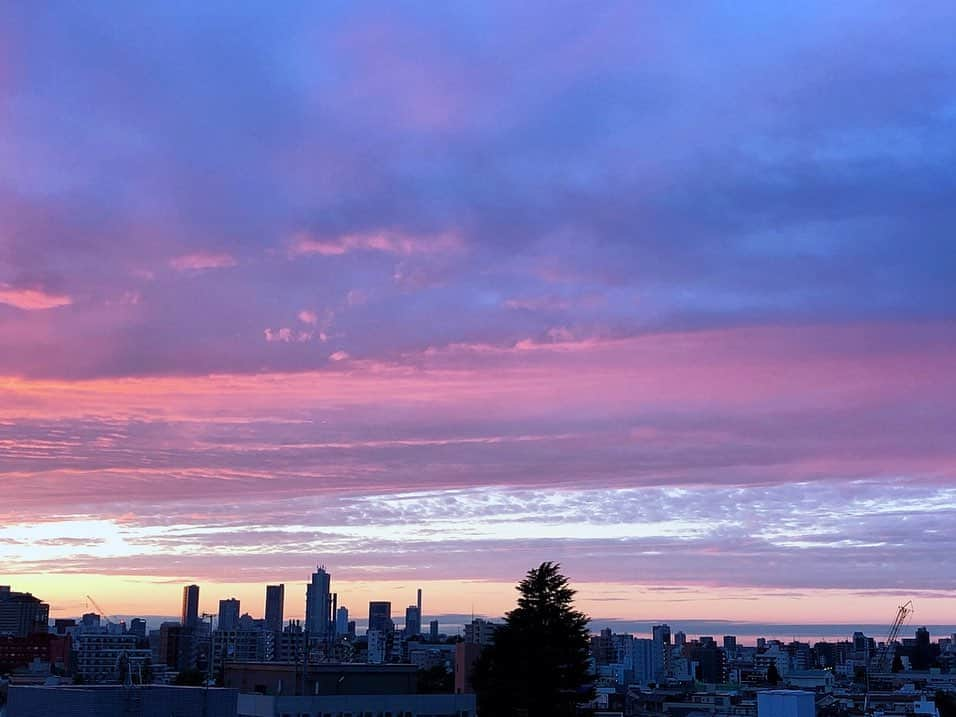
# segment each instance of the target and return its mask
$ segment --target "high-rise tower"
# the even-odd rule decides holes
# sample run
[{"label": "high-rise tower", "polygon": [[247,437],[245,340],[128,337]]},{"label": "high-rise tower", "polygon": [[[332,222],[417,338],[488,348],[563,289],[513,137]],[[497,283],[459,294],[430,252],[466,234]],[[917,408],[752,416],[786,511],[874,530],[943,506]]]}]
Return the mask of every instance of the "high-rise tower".
[{"label": "high-rise tower", "polygon": [[284,584],[277,585],[267,585],[266,590],[265,613],[265,623],[267,629],[276,632],[281,632],[283,628],[284,618]]},{"label": "high-rise tower", "polygon": [[199,622],[199,585],[189,585],[184,587],[183,591],[182,614],[181,621],[184,627],[196,627]]},{"label": "high-rise tower", "polygon": [[312,576],[311,582],[307,587],[306,620],[306,630],[313,637],[320,637],[324,638],[330,636],[332,632],[332,598],[330,589],[331,583],[331,577],[326,571],[323,566],[319,566]]}]

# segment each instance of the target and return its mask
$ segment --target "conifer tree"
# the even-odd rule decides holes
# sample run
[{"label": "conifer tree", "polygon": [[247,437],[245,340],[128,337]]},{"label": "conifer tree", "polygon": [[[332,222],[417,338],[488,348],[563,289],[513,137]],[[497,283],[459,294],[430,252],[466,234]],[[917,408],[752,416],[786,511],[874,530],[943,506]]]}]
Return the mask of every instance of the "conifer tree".
[{"label": "conifer tree", "polygon": [[514,714],[532,717],[556,717],[575,714],[576,705],[594,697],[593,677],[590,673],[588,659],[589,634],[587,616],[573,608],[574,591],[555,563],[546,562],[529,571],[518,587],[519,595],[517,607],[507,614],[505,624],[496,631],[493,645],[485,650],[476,665],[474,680],[480,717],[509,717]]}]

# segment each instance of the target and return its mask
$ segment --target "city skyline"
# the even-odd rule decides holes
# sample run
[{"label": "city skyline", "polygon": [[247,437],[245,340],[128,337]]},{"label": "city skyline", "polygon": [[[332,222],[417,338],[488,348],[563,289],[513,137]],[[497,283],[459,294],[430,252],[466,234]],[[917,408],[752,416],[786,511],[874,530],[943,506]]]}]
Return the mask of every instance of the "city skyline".
[{"label": "city skyline", "polygon": [[177,614],[186,584],[201,585],[205,612],[232,596],[260,611],[266,585],[285,584],[285,619],[304,617],[306,576],[319,564],[328,564],[353,619],[373,600],[391,601],[395,618],[425,589],[426,614],[502,614],[513,605],[515,582],[534,564],[557,561],[576,587],[580,609],[600,619],[726,619],[773,623],[888,623],[897,605],[914,599],[920,624],[956,623],[956,247],[956,60],[949,3],[710,4],[691,14],[666,4],[485,3],[465,9],[413,2],[391,5],[290,3],[266,13],[228,3],[100,4],[8,3],[0,9],[0,582],[44,597],[56,614],[78,614],[90,594],[108,610],[151,615]]}]

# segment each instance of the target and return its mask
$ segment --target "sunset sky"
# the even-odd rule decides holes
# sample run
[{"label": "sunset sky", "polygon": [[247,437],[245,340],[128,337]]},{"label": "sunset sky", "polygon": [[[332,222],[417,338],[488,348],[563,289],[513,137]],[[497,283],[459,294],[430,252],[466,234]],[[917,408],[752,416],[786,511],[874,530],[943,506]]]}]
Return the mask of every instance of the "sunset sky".
[{"label": "sunset sky", "polygon": [[722,618],[796,622],[890,621],[899,603],[913,598],[922,623],[956,622],[956,15],[952,2],[741,3],[582,2],[102,2],[6,2],[0,10],[0,582],[48,599],[56,616],[82,613],[89,593],[110,613],[176,615],[183,583],[200,583],[205,610],[234,593],[260,615],[265,582],[287,582],[287,617],[301,617],[308,573],[325,563],[341,600],[360,616],[369,598],[414,603],[414,587],[426,587],[426,613],[500,614],[514,603],[513,583],[541,560],[559,560],[589,614],[611,618]]}]

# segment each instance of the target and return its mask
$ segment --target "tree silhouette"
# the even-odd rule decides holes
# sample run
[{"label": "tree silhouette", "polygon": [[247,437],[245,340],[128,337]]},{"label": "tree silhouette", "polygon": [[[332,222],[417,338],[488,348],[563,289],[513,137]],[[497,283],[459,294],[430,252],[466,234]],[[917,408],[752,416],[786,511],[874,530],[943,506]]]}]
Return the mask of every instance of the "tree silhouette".
[{"label": "tree silhouette", "polygon": [[766,679],[770,684],[775,685],[779,683],[781,678],[777,667],[775,662],[771,662],[767,670]]},{"label": "tree silhouette", "polygon": [[494,644],[483,652],[476,665],[473,682],[477,693],[479,713],[484,717],[502,717],[519,714],[529,717],[552,717],[575,714],[577,705],[592,698],[594,691],[588,660],[589,633],[587,628],[588,617],[573,608],[574,591],[555,563],[546,562],[529,571],[518,587],[519,595],[517,608],[507,614],[506,621],[495,633]]}]

